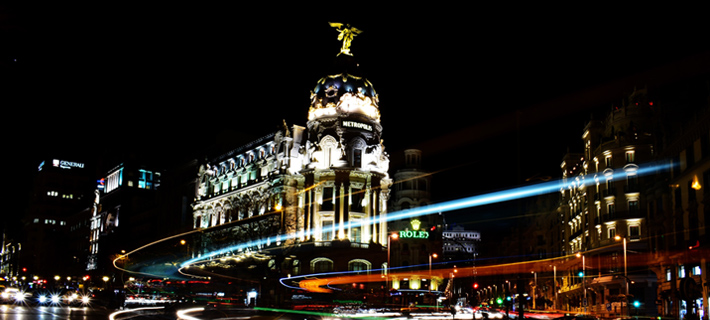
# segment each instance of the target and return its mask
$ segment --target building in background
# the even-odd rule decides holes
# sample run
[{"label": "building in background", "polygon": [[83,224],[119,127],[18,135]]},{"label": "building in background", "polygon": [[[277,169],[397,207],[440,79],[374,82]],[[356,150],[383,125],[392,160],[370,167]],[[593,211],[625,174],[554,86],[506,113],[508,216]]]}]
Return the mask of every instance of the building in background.
[{"label": "building in background", "polygon": [[10,265],[3,266],[6,277],[21,280],[25,286],[34,281],[38,284],[47,280],[52,281],[58,274],[62,280],[79,276],[83,259],[82,248],[69,240],[73,239],[71,232],[75,226],[81,223],[76,214],[86,207],[91,201],[95,185],[94,172],[91,166],[83,162],[56,158],[44,160],[39,166],[34,178],[29,206],[22,219],[22,232],[14,242],[5,243],[4,252],[10,254]]},{"label": "building in background", "polygon": [[676,317],[707,317],[708,295],[707,280],[708,213],[705,186],[710,180],[710,133],[709,92],[706,81],[695,80],[658,89],[652,95],[645,89],[636,90],[619,106],[615,106],[603,120],[591,120],[582,134],[583,152],[566,154],[562,164],[564,184],[559,211],[561,257],[566,257],[563,263],[554,265],[559,295],[556,304],[559,309],[573,311],[588,311],[607,316],[622,316],[632,314],[656,315]]}]

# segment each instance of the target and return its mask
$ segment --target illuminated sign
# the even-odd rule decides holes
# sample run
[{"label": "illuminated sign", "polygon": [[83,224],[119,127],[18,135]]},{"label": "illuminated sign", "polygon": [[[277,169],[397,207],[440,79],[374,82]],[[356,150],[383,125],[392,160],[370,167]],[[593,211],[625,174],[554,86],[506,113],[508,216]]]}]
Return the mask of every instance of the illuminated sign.
[{"label": "illuminated sign", "polygon": [[411,225],[414,230],[412,231],[408,230],[404,230],[399,232],[399,237],[402,238],[406,238],[425,239],[429,238],[429,233],[426,231],[420,231],[419,229],[421,225],[421,221],[417,219],[413,219],[410,223]]},{"label": "illuminated sign", "polygon": [[402,238],[408,238],[425,239],[429,238],[429,233],[426,231],[412,231],[406,230],[408,231],[400,231],[399,233],[399,237]]},{"label": "illuminated sign", "polygon": [[84,168],[84,164],[82,163],[68,161],[55,159],[52,162],[53,166],[56,167],[63,169],[80,168]]},{"label": "illuminated sign", "polygon": [[371,125],[363,123],[352,121],[343,121],[342,124],[343,127],[348,127],[353,128],[362,129],[366,130],[371,131],[373,130]]}]

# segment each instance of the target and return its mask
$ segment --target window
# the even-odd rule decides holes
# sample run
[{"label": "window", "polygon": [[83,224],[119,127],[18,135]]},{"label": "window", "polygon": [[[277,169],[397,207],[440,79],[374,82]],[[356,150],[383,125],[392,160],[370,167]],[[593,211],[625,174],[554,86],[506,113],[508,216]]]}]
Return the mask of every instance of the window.
[{"label": "window", "polygon": [[686,277],[685,268],[685,267],[681,265],[678,269],[678,277],[680,278],[684,278]]},{"label": "window", "polygon": [[635,215],[638,214],[639,210],[639,202],[637,201],[638,200],[628,201],[629,211],[631,215]]},{"label": "window", "polygon": [[335,209],[333,209],[334,193],[334,188],[330,187],[325,187],[327,188],[323,188],[322,201],[322,203],[321,210],[326,211],[331,211]]},{"label": "window", "polygon": [[615,207],[614,203],[611,203],[607,204],[607,214],[609,219],[613,219],[615,214]]},{"label": "window", "polygon": [[701,274],[701,270],[700,266],[694,266],[692,269],[692,275],[700,276]]},{"label": "window", "polygon": [[353,260],[348,263],[348,267],[349,271],[353,271],[357,272],[362,271],[368,272],[371,268],[370,267],[371,264],[368,261],[360,259],[355,259],[357,260]]},{"label": "window", "polygon": [[362,165],[362,150],[360,149],[356,149],[354,150],[353,159],[353,167],[358,168],[360,168]]},{"label": "window", "polygon": [[350,234],[351,232],[350,239],[351,241],[357,243],[358,243],[362,242],[361,235],[361,227],[352,227],[354,228],[350,228]]},{"label": "window", "polygon": [[632,225],[634,226],[629,226],[629,235],[630,239],[639,239],[640,237],[640,226],[636,225]]},{"label": "window", "polygon": [[616,235],[616,231],[614,227],[608,229],[608,235],[609,235],[608,239],[614,239]]},{"label": "window", "polygon": [[672,273],[670,268],[667,268],[666,271],[666,281],[671,281],[672,279]]},{"label": "window", "polygon": [[612,166],[612,158],[610,155],[605,157],[605,163],[607,168],[611,168]]},{"label": "window", "polygon": [[634,163],[635,161],[635,151],[626,151],[625,155],[626,157],[626,162],[629,163]]},{"label": "window", "polygon": [[333,261],[329,259],[325,258],[317,258],[312,261],[311,264],[312,271],[315,273],[320,273],[331,272],[333,269]]},{"label": "window", "polygon": [[333,239],[333,221],[327,220],[323,221],[322,228],[322,240],[324,241],[328,241]]}]

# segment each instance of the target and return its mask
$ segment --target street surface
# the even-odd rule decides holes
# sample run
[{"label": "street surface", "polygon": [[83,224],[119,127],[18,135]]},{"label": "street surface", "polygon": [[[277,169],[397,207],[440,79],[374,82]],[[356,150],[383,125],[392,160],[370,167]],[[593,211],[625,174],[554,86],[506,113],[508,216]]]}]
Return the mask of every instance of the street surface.
[{"label": "street surface", "polygon": [[104,320],[108,319],[110,312],[104,308],[74,307],[32,306],[18,305],[0,305],[0,320],[18,320],[53,319],[70,320],[74,319],[79,320]]}]

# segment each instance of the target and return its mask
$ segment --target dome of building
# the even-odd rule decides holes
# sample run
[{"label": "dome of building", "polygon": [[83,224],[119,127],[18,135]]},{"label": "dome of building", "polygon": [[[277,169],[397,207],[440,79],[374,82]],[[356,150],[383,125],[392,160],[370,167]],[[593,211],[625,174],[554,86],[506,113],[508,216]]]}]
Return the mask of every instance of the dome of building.
[{"label": "dome of building", "polygon": [[311,106],[309,112],[309,120],[313,120],[325,117],[334,117],[344,113],[358,113],[366,116],[372,120],[379,121],[380,115],[378,108],[378,97],[371,82],[365,78],[357,76],[345,72],[326,76],[320,79],[311,93]]}]

